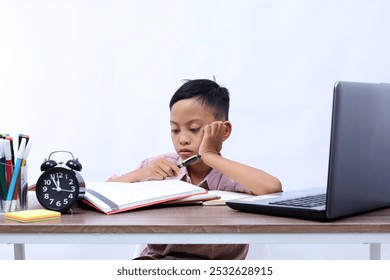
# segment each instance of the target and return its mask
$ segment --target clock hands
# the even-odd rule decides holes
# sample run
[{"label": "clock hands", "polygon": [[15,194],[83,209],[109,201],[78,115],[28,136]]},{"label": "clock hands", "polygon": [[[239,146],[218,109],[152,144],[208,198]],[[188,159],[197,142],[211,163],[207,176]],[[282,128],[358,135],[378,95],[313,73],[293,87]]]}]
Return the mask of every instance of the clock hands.
[{"label": "clock hands", "polygon": [[55,190],[59,191],[63,190],[61,189],[59,180],[58,177],[56,182],[55,177],[54,175],[52,176],[51,177],[51,178],[53,182],[56,187],[57,188],[52,188]]},{"label": "clock hands", "polygon": [[56,188],[52,188],[53,190],[57,190],[58,192],[62,191],[63,192],[72,192],[73,194],[74,190],[70,190],[59,188],[60,189]]},{"label": "clock hands", "polygon": [[62,189],[62,191],[67,192],[75,192],[72,190]]},{"label": "clock hands", "polygon": [[72,190],[62,189],[60,185],[60,181],[58,177],[56,178],[58,179],[55,179],[55,175],[52,175],[51,178],[55,186],[56,187],[51,189],[58,191],[59,192],[63,191],[64,192],[74,192],[74,190]]}]

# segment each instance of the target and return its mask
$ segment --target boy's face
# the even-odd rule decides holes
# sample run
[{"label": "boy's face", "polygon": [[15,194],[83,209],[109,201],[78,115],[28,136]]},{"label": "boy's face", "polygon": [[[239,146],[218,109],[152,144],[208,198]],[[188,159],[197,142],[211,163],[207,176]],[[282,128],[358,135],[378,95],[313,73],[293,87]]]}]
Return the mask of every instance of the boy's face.
[{"label": "boy's face", "polygon": [[203,138],[203,127],[215,121],[214,111],[210,108],[205,106],[195,99],[191,98],[178,101],[172,107],[170,113],[171,136],[174,147],[176,151],[183,160],[193,155],[197,155],[201,143]]}]

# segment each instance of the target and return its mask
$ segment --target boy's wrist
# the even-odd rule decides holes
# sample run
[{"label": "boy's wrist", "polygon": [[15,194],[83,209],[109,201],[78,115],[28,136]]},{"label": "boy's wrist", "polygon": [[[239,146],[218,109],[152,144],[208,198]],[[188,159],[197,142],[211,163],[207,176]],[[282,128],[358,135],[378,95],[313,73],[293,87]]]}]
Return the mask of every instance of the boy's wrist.
[{"label": "boy's wrist", "polygon": [[222,155],[219,153],[209,152],[205,152],[200,155],[203,162],[206,164],[211,160],[214,158],[220,157]]}]

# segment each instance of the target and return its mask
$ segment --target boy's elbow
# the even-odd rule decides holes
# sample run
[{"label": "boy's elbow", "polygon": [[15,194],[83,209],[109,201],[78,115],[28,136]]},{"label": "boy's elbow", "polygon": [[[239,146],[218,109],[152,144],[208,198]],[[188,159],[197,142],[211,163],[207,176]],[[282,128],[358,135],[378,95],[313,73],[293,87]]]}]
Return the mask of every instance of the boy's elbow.
[{"label": "boy's elbow", "polygon": [[281,182],[278,178],[274,177],[272,181],[273,181],[270,187],[270,193],[272,193],[281,192],[282,190],[282,186]]},{"label": "boy's elbow", "polygon": [[254,195],[262,195],[280,192],[282,191],[282,186],[281,182],[278,178],[274,177],[273,177],[269,179],[268,182],[261,187],[256,191],[253,192]]}]

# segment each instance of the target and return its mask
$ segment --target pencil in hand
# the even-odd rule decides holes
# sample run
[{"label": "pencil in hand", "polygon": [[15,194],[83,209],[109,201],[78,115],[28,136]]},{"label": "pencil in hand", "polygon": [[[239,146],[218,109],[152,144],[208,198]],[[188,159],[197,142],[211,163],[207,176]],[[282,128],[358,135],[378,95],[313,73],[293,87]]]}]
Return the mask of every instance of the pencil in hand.
[{"label": "pencil in hand", "polygon": [[181,168],[193,163],[194,162],[197,160],[198,160],[202,157],[199,155],[195,155],[193,156],[192,156],[184,160],[181,164],[177,165],[178,168]]}]

